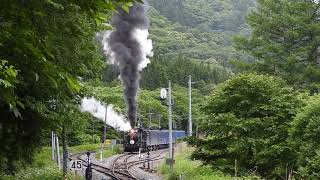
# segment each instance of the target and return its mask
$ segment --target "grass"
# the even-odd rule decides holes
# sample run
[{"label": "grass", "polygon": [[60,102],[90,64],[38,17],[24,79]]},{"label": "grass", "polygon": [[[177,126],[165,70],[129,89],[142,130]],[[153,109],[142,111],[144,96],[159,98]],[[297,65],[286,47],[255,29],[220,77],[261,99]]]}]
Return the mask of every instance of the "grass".
[{"label": "grass", "polygon": [[[209,166],[205,166],[199,161],[193,161],[189,158],[193,150],[193,148],[186,147],[186,145],[182,145],[182,146],[178,152],[175,156],[175,162],[174,166],[173,171],[171,174],[170,171],[169,166],[164,164],[160,165],[159,170],[159,172],[163,175],[164,179],[171,180],[178,180],[181,174],[184,178],[184,180],[195,180],[193,179],[200,180],[230,180],[234,179],[234,178],[228,175],[226,175],[219,171],[214,170]],[[259,178],[251,177],[242,177],[238,179],[244,179],[248,180],[249,179],[253,179],[257,180]]]},{"label": "grass", "polygon": [[[115,145],[112,150],[111,146],[105,147],[103,148],[102,155],[103,158],[109,157],[116,154],[120,154],[124,151],[123,150],[122,146],[118,145]],[[101,147],[98,152],[97,150],[96,157],[96,159],[100,159],[100,153]]]},{"label": "grass", "polygon": [[[16,179],[23,180],[61,180],[63,175],[62,176],[62,171],[58,169],[56,162],[51,160],[51,148],[49,147],[44,147],[40,152],[35,155],[33,164],[32,164],[24,169],[19,170],[14,176],[10,175],[1,175],[0,173],[0,180],[18,180]],[[88,151],[97,151],[101,148],[101,144],[86,144],[88,145],[83,145],[71,147],[69,147],[69,152],[72,153],[76,153]],[[103,157],[107,157],[116,153],[121,153],[121,147],[118,145],[114,147],[114,151],[112,153],[111,149],[107,148],[105,149]],[[68,179],[75,179],[74,177],[74,173],[69,171],[68,175]],[[85,178],[77,176],[77,180],[82,180]],[[60,147],[60,153],[62,153],[62,149]]]},{"label": "grass", "polygon": [[84,144],[86,145],[81,145],[77,146],[69,147],[69,152],[75,154],[73,153],[77,153],[89,151],[96,151],[100,148],[101,148],[102,145],[100,144]]},{"label": "grass", "polygon": [[180,174],[181,175],[183,176],[185,180],[195,180],[193,179],[202,180],[212,180],[210,179],[219,180],[232,180],[232,177],[224,175],[223,173],[217,171],[213,171],[209,166],[202,166],[201,162],[199,161],[191,161],[189,158],[192,152],[192,148],[184,148],[183,152],[178,153],[175,157],[175,162],[174,166],[173,171],[174,172],[170,173],[169,166],[164,164],[163,164],[159,167],[161,174],[163,174],[165,179],[172,180],[179,179]]}]

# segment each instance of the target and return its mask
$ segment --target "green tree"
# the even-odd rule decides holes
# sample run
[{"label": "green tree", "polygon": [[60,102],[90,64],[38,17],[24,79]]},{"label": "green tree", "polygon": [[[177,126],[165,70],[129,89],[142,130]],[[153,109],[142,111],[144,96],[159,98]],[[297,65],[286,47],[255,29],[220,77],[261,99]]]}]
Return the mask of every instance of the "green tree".
[{"label": "green tree", "polygon": [[238,58],[242,57],[247,59],[248,58],[241,53],[236,51],[232,46],[232,37],[239,34],[248,35],[250,31],[246,22],[245,17],[248,11],[255,6],[255,0],[240,0],[236,1],[228,0],[223,1],[219,0],[151,0],[150,5],[149,14],[151,22],[150,34],[154,44],[154,51],[156,56],[160,56],[164,58],[171,59],[175,58],[182,54],[189,59],[196,60],[214,62],[219,62],[224,67],[229,66],[229,60],[233,58]]},{"label": "green tree", "polygon": [[5,0],[1,2],[0,17],[0,57],[1,61],[0,70],[0,88],[1,92],[0,99],[0,139],[3,144],[0,148],[0,170],[10,174],[26,162],[31,160],[35,151],[41,144],[43,139],[47,136],[46,131],[58,122],[50,121],[45,112],[49,112],[52,102],[75,101],[80,92],[81,87],[78,81],[79,77],[86,78],[95,77],[100,72],[104,64],[94,38],[96,32],[104,28],[103,23],[111,14],[117,6],[127,7],[133,0],[106,1],[102,0],[93,1],[89,0],[72,1],[56,0],[35,1]]},{"label": "green tree", "polygon": [[311,97],[309,101],[306,101],[308,105],[301,110],[297,115],[292,123],[291,134],[291,140],[294,147],[298,153],[296,157],[297,161],[297,167],[298,167],[296,175],[297,176],[302,179],[320,179],[320,168],[319,170],[320,157],[319,150],[320,152],[319,140],[320,114],[319,110],[320,106],[320,97],[318,94],[317,96]]},{"label": "green tree", "polygon": [[320,55],[319,51],[320,29],[319,16],[320,4],[315,1],[297,0],[292,1],[288,0],[283,0],[279,1],[273,0],[258,0],[258,5],[257,9],[251,12],[247,19],[252,31],[251,36],[247,37],[239,37],[235,39],[236,48],[253,56],[256,61],[254,64],[256,70],[260,72],[267,73],[280,76],[289,83],[298,88],[308,87],[310,90],[318,92],[320,79],[319,62]]},{"label": "green tree", "polygon": [[218,63],[206,63],[202,62],[194,61],[180,54],[177,58],[162,58],[157,56],[152,59],[152,63],[144,70],[141,81],[141,87],[152,90],[159,87],[165,86],[168,82],[170,80],[175,84],[186,87],[188,86],[187,82],[190,74],[192,77],[193,81],[199,82],[202,81],[207,84],[195,84],[195,88],[202,89],[207,85],[211,85],[217,84],[226,80],[232,73]]},{"label": "green tree", "polygon": [[[188,114],[189,110],[188,105],[189,101],[188,92],[188,88],[183,87],[178,85],[173,85],[172,90],[173,102],[174,102],[172,110],[174,115],[173,120],[177,125],[177,127],[181,130],[185,130],[187,133],[189,124],[188,123]],[[193,88],[192,95],[192,107],[193,127],[194,133],[195,131],[197,122],[201,117],[202,119],[202,115],[200,112],[200,104],[204,101],[204,97],[200,92],[198,89]]]},{"label": "green tree", "polygon": [[203,112],[207,117],[200,121],[201,130],[205,136],[198,139],[195,138],[188,141],[193,145],[197,147],[192,156],[201,160],[205,163],[229,173],[234,172],[234,163],[236,159],[240,175],[250,171],[267,178],[273,178],[286,177],[286,165],[294,165],[293,149],[287,141],[289,133],[288,129],[298,109],[302,102],[293,89],[287,86],[283,80],[274,77],[254,74],[243,74],[234,77],[224,83],[218,85],[213,93],[208,99],[207,104],[203,108]]}]

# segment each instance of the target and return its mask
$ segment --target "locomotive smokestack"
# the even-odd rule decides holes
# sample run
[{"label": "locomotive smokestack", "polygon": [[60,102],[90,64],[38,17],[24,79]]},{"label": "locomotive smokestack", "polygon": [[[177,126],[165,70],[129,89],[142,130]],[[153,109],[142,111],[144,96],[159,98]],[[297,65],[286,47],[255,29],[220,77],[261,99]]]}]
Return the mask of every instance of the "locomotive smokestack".
[{"label": "locomotive smokestack", "polygon": [[135,125],[137,109],[137,99],[136,99],[139,87],[140,72],[150,61],[147,56],[152,56],[152,42],[148,38],[149,21],[147,17],[147,6],[145,1],[145,4],[135,4],[129,9],[129,13],[118,7],[118,13],[112,17],[111,25],[116,29],[112,32],[105,32],[103,42],[105,52],[109,57],[109,62],[118,65],[120,72],[120,76],[124,89],[124,94],[127,105],[127,116],[132,129]]}]

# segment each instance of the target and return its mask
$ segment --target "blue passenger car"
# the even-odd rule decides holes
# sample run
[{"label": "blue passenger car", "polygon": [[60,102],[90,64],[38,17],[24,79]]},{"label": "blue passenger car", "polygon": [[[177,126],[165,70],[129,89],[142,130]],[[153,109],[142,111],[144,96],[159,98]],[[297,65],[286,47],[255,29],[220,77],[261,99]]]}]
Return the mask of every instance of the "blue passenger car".
[{"label": "blue passenger car", "polygon": [[[169,144],[169,130],[148,130],[148,134],[146,143],[147,147],[152,148],[150,149],[155,149],[167,147]],[[185,131],[173,130],[172,135],[172,140],[174,144],[178,138],[179,139],[185,137]]]}]

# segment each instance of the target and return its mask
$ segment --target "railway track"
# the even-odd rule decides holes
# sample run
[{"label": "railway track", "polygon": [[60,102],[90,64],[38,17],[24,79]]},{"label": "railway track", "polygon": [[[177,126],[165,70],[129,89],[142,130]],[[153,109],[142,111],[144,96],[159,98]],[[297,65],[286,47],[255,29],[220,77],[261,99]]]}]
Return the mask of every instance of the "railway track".
[{"label": "railway track", "polygon": [[[121,179],[128,180],[135,179],[135,180],[137,179],[130,174],[126,172],[120,171],[121,170],[105,167],[103,166],[95,163],[91,163],[91,167],[92,169],[116,180],[123,180]],[[82,160],[83,164],[83,166],[88,167],[88,163],[85,159],[81,158],[81,156],[86,154],[86,152],[82,152],[84,153],[80,153],[74,154],[70,157],[80,160]],[[123,156],[122,154],[121,156]]]},{"label": "railway track", "polygon": [[128,160],[136,155],[134,154],[125,154],[118,156],[114,161],[112,167],[113,174],[119,179],[137,180],[137,178],[130,172],[129,168],[129,164]]},{"label": "railway track", "polygon": [[[118,180],[138,180],[138,178],[134,176],[132,172],[129,170],[133,167],[143,163],[146,163],[147,161],[146,159],[142,159],[129,161],[131,158],[132,160],[134,156],[138,156],[135,154],[123,154],[119,156],[112,162],[112,168],[109,168],[95,163],[91,163],[91,168],[113,179]],[[75,158],[83,161],[83,165],[86,167],[89,165],[85,159],[81,158],[81,156],[86,154],[86,152],[82,153],[79,153],[71,155],[71,156],[74,160]],[[148,160],[150,161],[154,161],[163,159],[165,157],[161,157],[162,152],[159,154],[149,158]],[[93,153],[95,152],[90,152]]]}]

